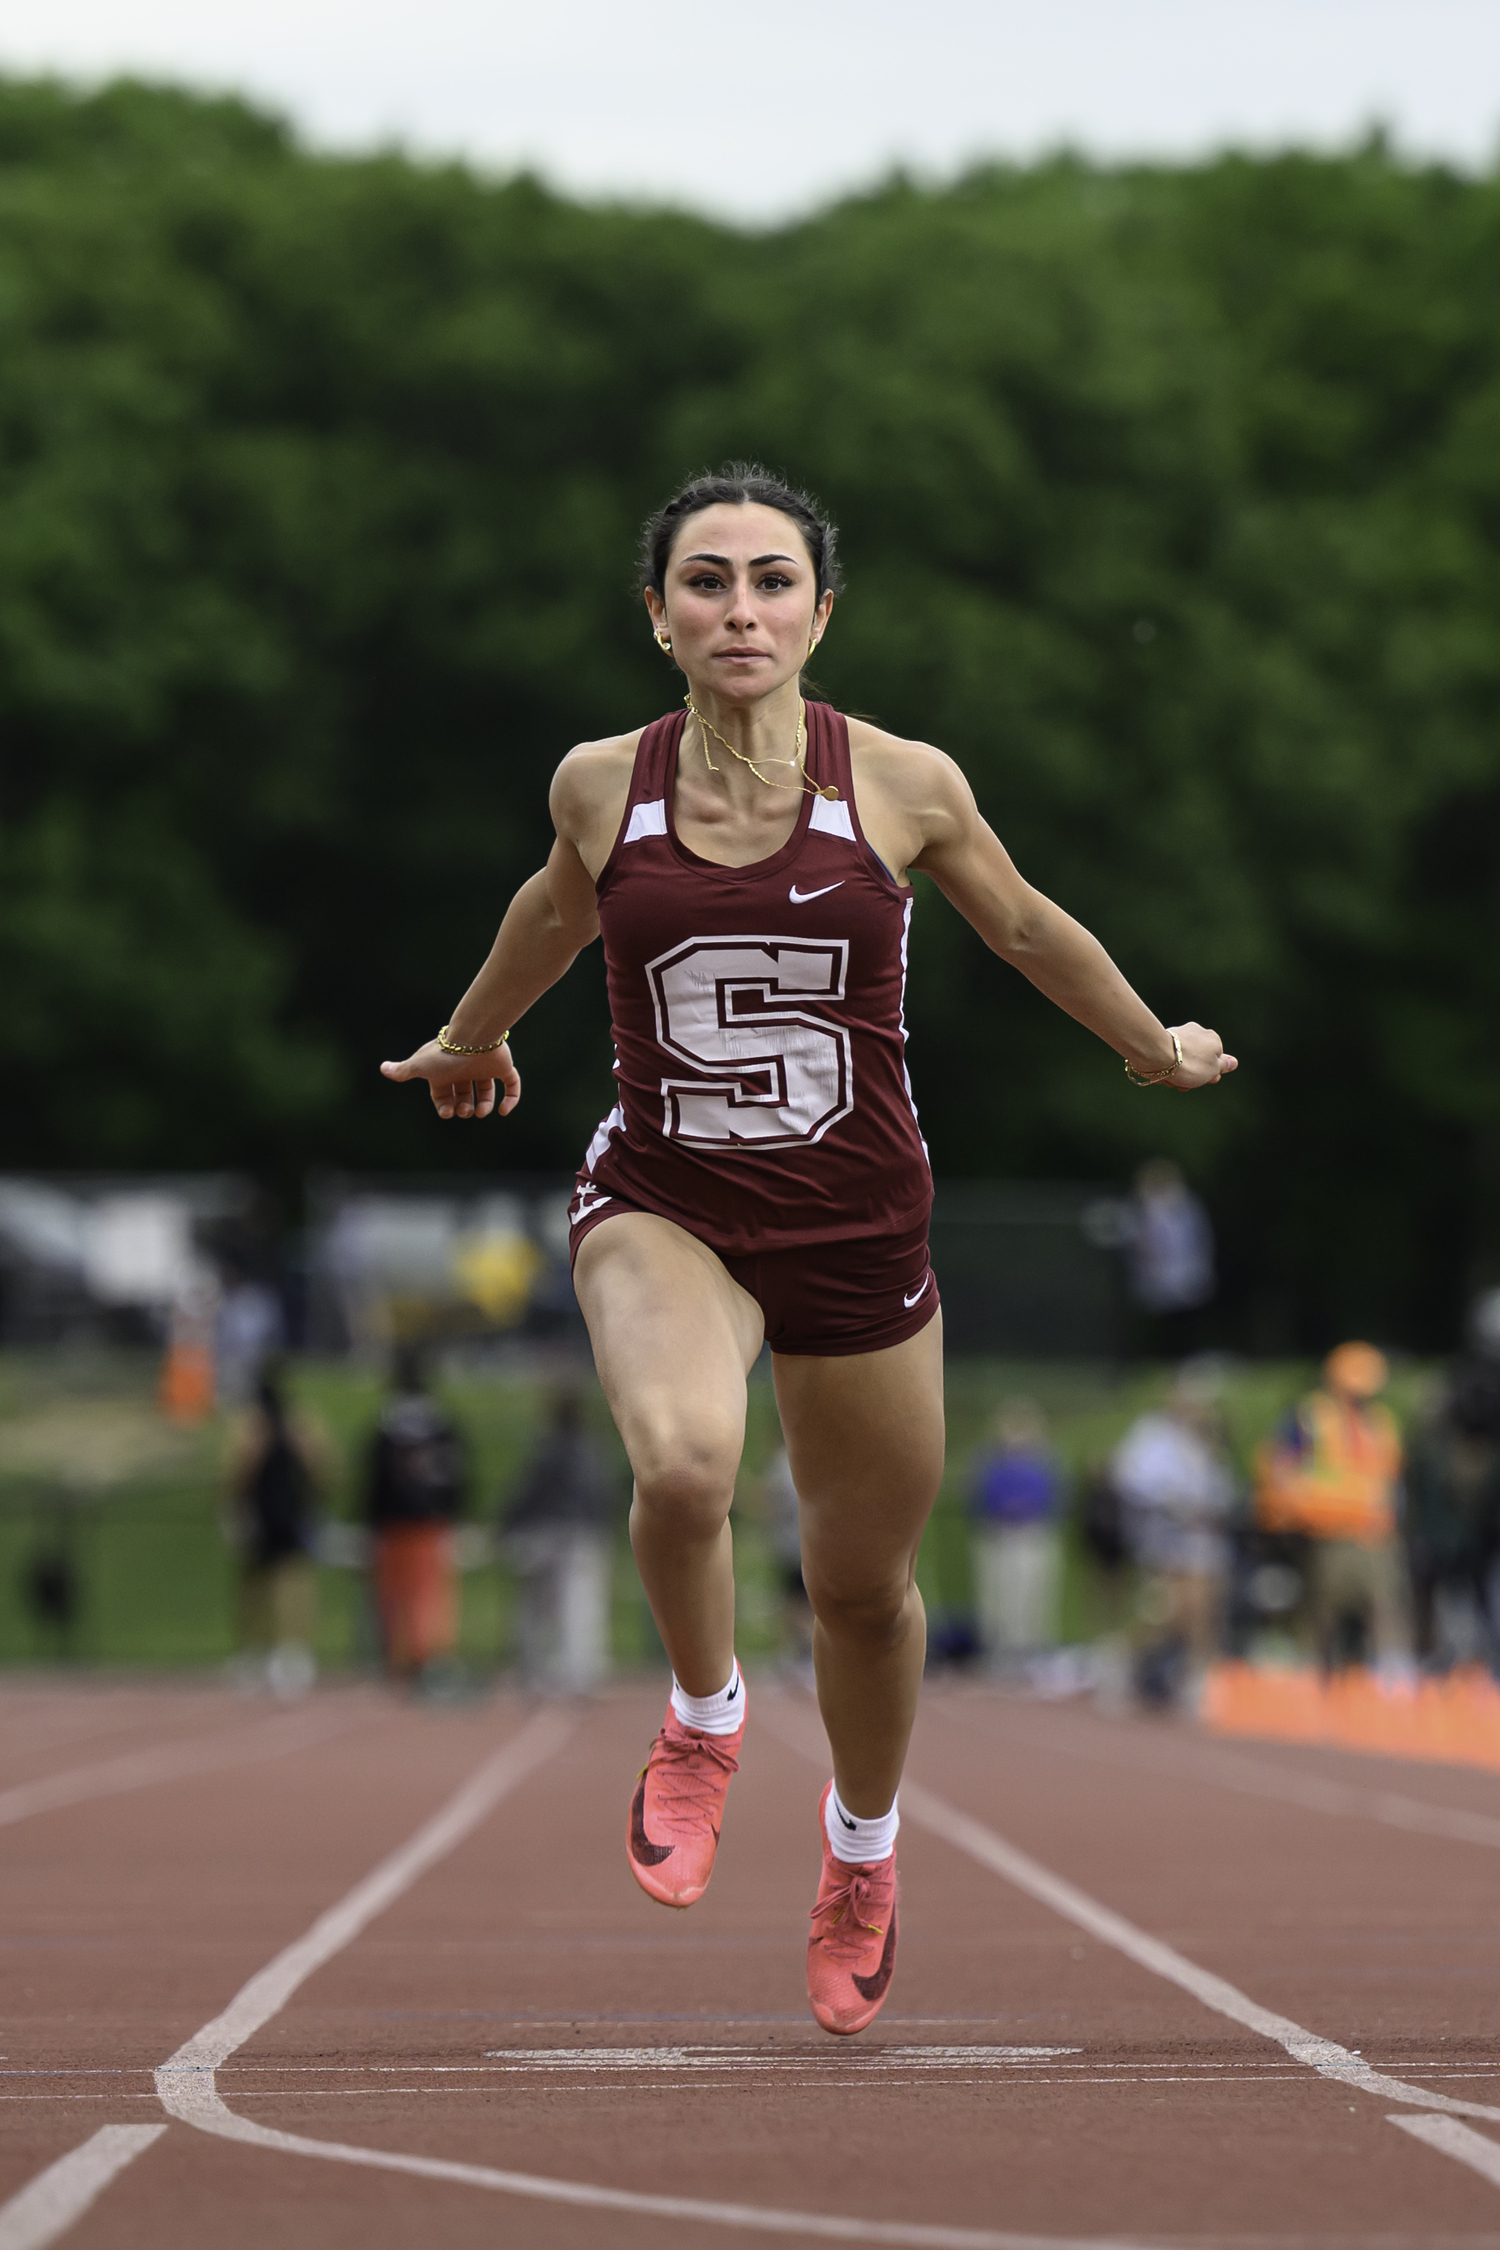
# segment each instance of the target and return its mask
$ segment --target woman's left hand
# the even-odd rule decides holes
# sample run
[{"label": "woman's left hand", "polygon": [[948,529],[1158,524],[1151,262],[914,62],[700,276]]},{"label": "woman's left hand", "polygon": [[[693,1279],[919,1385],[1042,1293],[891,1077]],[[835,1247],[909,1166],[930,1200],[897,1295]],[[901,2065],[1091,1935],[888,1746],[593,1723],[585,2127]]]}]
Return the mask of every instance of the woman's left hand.
[{"label": "woman's left hand", "polygon": [[1168,1027],[1175,1033],[1182,1050],[1182,1064],[1164,1083],[1177,1090],[1186,1092],[1217,1084],[1221,1078],[1237,1069],[1237,1058],[1226,1053],[1218,1033],[1194,1023]]}]

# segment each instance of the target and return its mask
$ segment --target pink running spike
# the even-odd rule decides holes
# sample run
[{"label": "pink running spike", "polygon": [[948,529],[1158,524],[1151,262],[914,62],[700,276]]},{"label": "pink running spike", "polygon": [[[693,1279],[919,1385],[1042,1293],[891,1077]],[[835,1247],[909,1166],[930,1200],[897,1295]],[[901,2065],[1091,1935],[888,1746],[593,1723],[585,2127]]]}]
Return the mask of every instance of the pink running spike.
[{"label": "pink running spike", "polygon": [[823,2029],[843,2036],[866,2029],[882,2007],[893,1977],[898,1933],[896,1858],[894,1851],[883,1861],[863,1865],[844,1864],[833,1855],[823,1822],[832,1781],[828,1782],[819,1803],[819,1832],[822,1845],[822,1874],[811,1920],[807,1959],[807,1988],[813,2014]]},{"label": "pink running spike", "polygon": [[683,1726],[669,1706],[667,1717],[654,1742],[631,1803],[626,1854],[635,1879],[650,1896],[669,1907],[686,1908],[702,1897],[712,1873],[729,1782],[737,1769],[745,1719],[733,1735],[714,1736]]}]

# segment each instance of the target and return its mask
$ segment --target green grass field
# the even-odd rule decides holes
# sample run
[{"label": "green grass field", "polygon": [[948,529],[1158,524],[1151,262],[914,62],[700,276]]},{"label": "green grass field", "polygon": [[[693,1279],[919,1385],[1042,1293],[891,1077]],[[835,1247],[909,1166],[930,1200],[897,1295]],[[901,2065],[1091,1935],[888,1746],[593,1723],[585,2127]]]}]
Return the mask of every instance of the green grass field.
[{"label": "green grass field", "polygon": [[[155,1409],[155,1365],[127,1355],[82,1357],[0,1355],[0,1663],[65,1659],[98,1665],[213,1665],[232,1654],[236,1567],[221,1530],[221,1468],[228,1432],[217,1419],[187,1433],[169,1426]],[[1121,1376],[1086,1367],[955,1360],[948,1367],[949,1446],[947,1478],[923,1543],[918,1575],[930,1610],[964,1612],[971,1594],[963,1497],[969,1460],[1000,1403],[1018,1393],[1038,1400],[1048,1414],[1058,1448],[1076,1478],[1103,1457],[1134,1415],[1166,1389],[1167,1371],[1143,1367]],[[467,1433],[474,1465],[473,1520],[493,1523],[545,1412],[548,1387],[536,1377],[455,1371],[440,1385],[444,1399]],[[780,1604],[756,1513],[756,1477],[780,1441],[772,1387],[760,1379],[752,1383],[745,1463],[735,1510],[740,1649],[750,1660],[778,1647]],[[327,1429],[341,1467],[325,1503],[331,1516],[355,1516],[361,1458],[381,1400],[378,1377],[351,1364],[305,1361],[293,1370],[294,1395]],[[613,1625],[615,1660],[624,1669],[660,1661],[660,1647],[631,1562],[625,1530],[625,1461],[602,1401],[593,1393],[597,1431],[618,1465],[620,1497]],[[1311,1378],[1310,1367],[1275,1364],[1229,1370],[1223,1399],[1233,1449],[1240,1463]],[[501,1561],[464,1573],[461,1655],[477,1673],[505,1665],[512,1654],[513,1579]],[[373,1661],[374,1640],[362,1574],[320,1567],[320,1660],[335,1668]],[[66,1645],[31,1613],[24,1589],[37,1559],[62,1549],[70,1553],[83,1592],[79,1617]],[[1070,1533],[1064,1580],[1062,1638],[1086,1640],[1110,1623],[1106,1595]],[[1393,1386],[1397,1410],[1412,1411],[1425,1377],[1410,1367]]]}]

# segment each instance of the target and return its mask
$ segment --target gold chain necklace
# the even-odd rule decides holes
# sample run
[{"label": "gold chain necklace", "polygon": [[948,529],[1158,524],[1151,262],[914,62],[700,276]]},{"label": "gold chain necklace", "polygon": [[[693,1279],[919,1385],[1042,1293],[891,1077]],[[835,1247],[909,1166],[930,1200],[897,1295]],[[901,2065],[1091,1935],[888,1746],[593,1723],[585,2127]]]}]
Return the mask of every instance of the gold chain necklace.
[{"label": "gold chain necklace", "polygon": [[[707,739],[710,733],[730,755],[746,765],[763,785],[774,788],[790,788],[799,786],[817,797],[836,799],[839,793],[836,787],[820,787],[812,782],[805,769],[806,742],[805,705],[800,699],[794,756],[790,758],[751,758],[740,752],[698,710],[690,694],[684,698],[688,710],[700,725],[703,752],[708,770],[717,773],[720,769],[712,763]],[[799,783],[771,781],[758,770],[761,764],[779,764],[798,768]]]}]

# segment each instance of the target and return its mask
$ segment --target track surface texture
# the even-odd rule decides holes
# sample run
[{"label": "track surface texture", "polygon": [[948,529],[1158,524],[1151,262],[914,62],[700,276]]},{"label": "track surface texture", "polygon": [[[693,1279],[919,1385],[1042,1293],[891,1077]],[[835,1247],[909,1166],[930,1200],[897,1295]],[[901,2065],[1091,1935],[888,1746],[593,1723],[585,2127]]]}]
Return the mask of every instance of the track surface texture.
[{"label": "track surface texture", "polygon": [[840,2239],[958,2250],[1299,2250],[1500,2250],[1500,1781],[1479,1773],[1207,1739],[1191,1729],[939,1684],[925,1696],[903,1798],[901,1951],[887,2009],[860,2040],[827,2039],[806,2013],[801,1963],[818,1862],[815,1807],[828,1764],[814,1705],[797,1690],[752,1680],[747,1741],[710,1893],[690,1914],[664,1912],[630,1881],[622,1841],[633,1781],[663,1711],[664,1687],[630,1684],[589,1705],[413,1708],[369,1688],[330,1688],[289,1711],[206,1687],[14,1684],[0,1690],[0,2250],[163,2250],[212,2242],[215,2250],[667,2250]]}]

